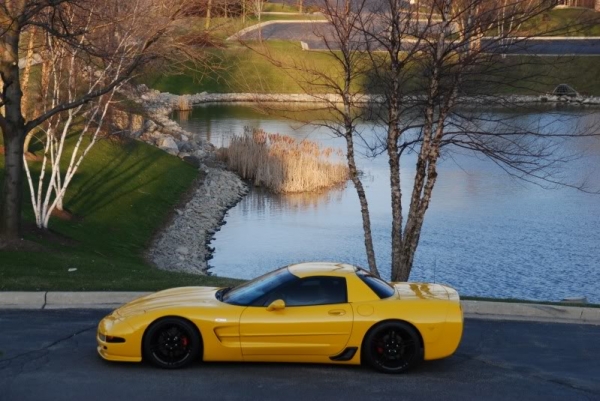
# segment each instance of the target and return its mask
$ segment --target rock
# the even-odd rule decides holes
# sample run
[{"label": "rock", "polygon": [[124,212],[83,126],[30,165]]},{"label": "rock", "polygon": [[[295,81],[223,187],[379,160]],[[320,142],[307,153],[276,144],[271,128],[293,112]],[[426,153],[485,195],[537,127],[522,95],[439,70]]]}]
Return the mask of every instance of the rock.
[{"label": "rock", "polygon": [[157,128],[157,124],[154,121],[150,120],[146,120],[146,121],[143,128],[145,132],[150,133],[154,132]]},{"label": "rock", "polygon": [[160,149],[171,155],[176,156],[178,156],[179,151],[176,149],[164,147],[159,147],[159,149]]},{"label": "rock", "polygon": [[181,246],[176,249],[176,251],[177,253],[187,255],[189,253],[189,249],[187,247]]},{"label": "rock", "polygon": [[202,149],[198,149],[192,154],[200,160],[202,160],[206,158],[208,152]]},{"label": "rock", "polygon": [[191,155],[189,153],[185,152],[179,152],[177,155],[178,157],[182,159],[186,157],[190,157]]},{"label": "rock", "polygon": [[561,303],[583,304],[585,304],[587,303],[587,297],[583,296],[578,296],[574,297],[571,297],[565,298],[561,300]]},{"label": "rock", "polygon": [[177,144],[173,138],[169,136],[164,137],[158,141],[158,147],[162,149],[169,152],[169,153],[173,153],[170,151],[174,151],[176,156],[179,152],[179,149]]},{"label": "rock", "polygon": [[180,150],[180,151],[185,152],[193,152],[195,149],[194,144],[191,142],[179,142],[177,143]]},{"label": "rock", "polygon": [[133,139],[139,139],[144,132],[142,129],[138,129],[140,130],[133,131],[130,135]]},{"label": "rock", "polygon": [[[208,267],[207,260],[209,260],[214,249],[208,245],[212,239],[214,233],[222,223],[223,218],[227,210],[241,198],[247,191],[247,187],[236,174],[219,168],[211,168],[204,166],[206,173],[205,180],[196,187],[189,202],[184,206],[181,214],[175,214],[171,222],[155,241],[148,253],[153,262],[162,269],[199,274],[206,274]],[[192,155],[185,159],[193,159]]]},{"label": "rock", "polygon": [[199,168],[201,164],[201,160],[194,156],[186,156],[182,158],[182,160],[197,168]]}]

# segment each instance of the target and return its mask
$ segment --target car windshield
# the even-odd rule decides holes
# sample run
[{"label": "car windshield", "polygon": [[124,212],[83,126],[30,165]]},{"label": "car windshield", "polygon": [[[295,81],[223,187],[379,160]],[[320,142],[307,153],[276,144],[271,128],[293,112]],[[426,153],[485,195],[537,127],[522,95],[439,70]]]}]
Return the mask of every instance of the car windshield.
[{"label": "car windshield", "polygon": [[286,267],[269,273],[239,286],[227,292],[223,296],[222,301],[229,304],[245,306],[250,305],[256,300],[277,287],[281,285],[297,279],[297,277],[290,273]]}]

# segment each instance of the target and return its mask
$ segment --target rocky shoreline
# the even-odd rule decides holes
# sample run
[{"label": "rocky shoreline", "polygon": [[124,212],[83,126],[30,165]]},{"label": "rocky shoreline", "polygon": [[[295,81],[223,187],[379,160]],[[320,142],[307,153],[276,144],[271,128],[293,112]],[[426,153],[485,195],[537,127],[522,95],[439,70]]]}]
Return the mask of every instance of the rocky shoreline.
[{"label": "rocky shoreline", "polygon": [[248,187],[236,174],[226,170],[216,159],[214,146],[195,134],[186,131],[168,116],[176,107],[176,103],[166,102],[159,92],[142,90],[142,94],[136,99],[146,112],[146,118],[138,129],[132,132],[132,136],[166,151],[197,167],[201,170],[203,177],[195,182],[195,186],[191,190],[189,200],[174,212],[162,231],[156,235],[147,252],[147,258],[160,269],[197,274],[208,274],[209,266],[207,261],[211,259],[213,250],[210,246],[215,234],[223,224],[225,213],[239,201],[248,191]]},{"label": "rocky shoreline", "polygon": [[[198,180],[187,203],[175,211],[163,230],[157,234],[146,255],[157,267],[166,270],[200,274],[208,274],[209,267],[208,262],[212,257],[213,248],[209,246],[215,234],[224,223],[223,219],[227,211],[236,204],[248,191],[248,187],[236,174],[226,170],[216,159],[214,146],[196,134],[186,131],[169,117],[174,110],[204,103],[225,102],[300,102],[304,103],[335,102],[341,100],[335,95],[278,94],[225,93],[221,94],[202,93],[193,95],[177,95],[150,90],[143,85],[128,96],[142,106],[146,114],[145,119],[136,127],[129,127],[132,136],[161,149],[199,168],[204,173],[204,179]],[[522,104],[548,103],[557,105],[568,104],[587,106],[600,105],[600,97],[542,95],[538,96],[510,95],[502,97],[480,97],[464,98],[460,101],[465,105]],[[362,102],[378,101],[377,96],[361,95],[355,101]]]},{"label": "rocky shoreline", "polygon": [[[300,103],[341,102],[341,96],[334,94],[322,94],[318,95],[304,94],[266,94],[244,93],[209,93],[205,92],[192,95],[178,95],[150,90],[142,96],[163,107],[173,110],[177,109],[179,105],[183,104],[191,106],[206,103],[267,102]],[[501,105],[545,103],[550,104],[567,104],[587,106],[600,106],[600,96],[574,96],[547,94],[539,95],[509,95],[487,96],[462,96],[458,102],[462,105]],[[382,98],[377,95],[360,94],[355,96],[354,102],[360,103],[381,102]],[[419,97],[407,97],[406,101],[419,101]]]}]

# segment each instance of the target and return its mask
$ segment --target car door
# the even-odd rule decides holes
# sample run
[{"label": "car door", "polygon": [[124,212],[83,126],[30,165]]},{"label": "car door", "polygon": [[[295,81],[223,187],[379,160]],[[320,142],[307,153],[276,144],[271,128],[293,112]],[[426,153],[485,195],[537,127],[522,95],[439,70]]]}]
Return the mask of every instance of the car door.
[{"label": "car door", "polygon": [[[251,360],[253,356],[294,355],[309,355],[332,356],[342,352],[350,336],[353,323],[353,311],[347,300],[347,290],[345,277],[323,276],[313,276],[294,281],[272,291],[259,301],[260,306],[249,306],[243,312],[240,321],[240,328],[242,355]],[[269,306],[274,301],[283,302],[286,306],[270,310]]]}]

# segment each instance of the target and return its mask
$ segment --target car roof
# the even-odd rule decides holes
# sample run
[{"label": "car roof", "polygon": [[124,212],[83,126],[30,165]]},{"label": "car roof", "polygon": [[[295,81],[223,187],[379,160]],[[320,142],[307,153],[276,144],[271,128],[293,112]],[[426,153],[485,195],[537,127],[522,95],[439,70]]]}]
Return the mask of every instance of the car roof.
[{"label": "car roof", "polygon": [[341,275],[354,274],[358,268],[355,266],[343,263],[327,262],[309,262],[307,263],[301,263],[288,266],[288,269],[291,273],[300,278],[317,275],[334,275],[336,276]]}]

